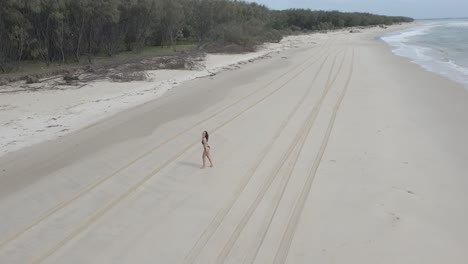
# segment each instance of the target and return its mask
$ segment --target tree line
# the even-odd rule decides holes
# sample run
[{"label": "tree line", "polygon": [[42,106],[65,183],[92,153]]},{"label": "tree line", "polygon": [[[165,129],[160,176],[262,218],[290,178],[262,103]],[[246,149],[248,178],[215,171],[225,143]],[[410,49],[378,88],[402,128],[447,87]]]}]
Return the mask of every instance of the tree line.
[{"label": "tree line", "polygon": [[278,11],[271,10],[262,5],[240,1],[226,0],[0,0],[0,73],[13,70],[19,61],[32,60],[39,60],[49,64],[53,62],[66,63],[86,60],[90,62],[95,55],[111,56],[122,51],[139,51],[148,46],[174,46],[181,40],[195,44],[238,45],[244,47],[251,47],[264,42],[277,42],[286,34],[293,30],[324,30],[355,26],[364,26],[405,22],[411,22],[412,18],[383,16],[364,13],[345,13],[334,11],[315,11],[303,9],[294,9]]}]

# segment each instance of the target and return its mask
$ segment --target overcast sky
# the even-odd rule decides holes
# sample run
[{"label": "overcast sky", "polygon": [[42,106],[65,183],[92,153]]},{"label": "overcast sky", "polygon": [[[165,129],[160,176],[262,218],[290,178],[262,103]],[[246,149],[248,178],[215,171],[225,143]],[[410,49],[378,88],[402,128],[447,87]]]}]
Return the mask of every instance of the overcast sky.
[{"label": "overcast sky", "polygon": [[288,0],[249,0],[251,1],[263,4],[273,9],[304,8],[327,10],[352,11],[368,12],[385,15],[398,15],[409,16],[415,18],[435,18],[458,17],[468,17],[468,0]]}]

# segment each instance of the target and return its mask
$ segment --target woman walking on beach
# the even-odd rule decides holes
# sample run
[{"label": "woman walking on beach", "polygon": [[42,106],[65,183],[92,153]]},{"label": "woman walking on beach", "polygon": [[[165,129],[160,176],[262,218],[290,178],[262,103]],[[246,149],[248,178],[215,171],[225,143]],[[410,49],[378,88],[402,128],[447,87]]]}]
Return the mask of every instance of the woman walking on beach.
[{"label": "woman walking on beach", "polygon": [[207,157],[210,163],[210,167],[213,167],[213,165],[210,154],[210,147],[208,144],[209,135],[207,131],[204,131],[202,134],[202,138],[203,152],[202,156],[203,166],[200,168],[203,169],[205,168],[206,159]]}]

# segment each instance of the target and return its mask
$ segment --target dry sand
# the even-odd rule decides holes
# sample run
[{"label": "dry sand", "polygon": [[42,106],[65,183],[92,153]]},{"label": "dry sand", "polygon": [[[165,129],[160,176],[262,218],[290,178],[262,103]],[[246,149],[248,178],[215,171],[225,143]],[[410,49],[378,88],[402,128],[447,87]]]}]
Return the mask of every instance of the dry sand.
[{"label": "dry sand", "polygon": [[[189,81],[153,100],[55,140],[10,153],[0,158],[0,214],[0,263],[344,263],[465,263],[468,256],[468,162],[468,93],[462,86],[426,71],[403,58],[395,56],[386,45],[374,38],[384,29],[373,29],[360,33],[334,33],[280,52],[267,59],[246,64],[234,71],[225,71],[213,77]],[[215,168],[200,170],[201,133],[204,129],[209,131]]]},{"label": "dry sand", "polygon": [[161,70],[145,71],[148,80],[128,82],[114,82],[106,78],[76,85],[58,84],[61,77],[41,79],[41,83],[29,84],[23,81],[8,84],[0,87],[0,156],[39,143],[57,138],[78,130],[124,110],[158,98],[171,89],[178,86],[184,82],[198,78],[209,77],[223,71],[237,69],[244,64],[260,59],[264,59],[273,54],[305,44],[309,44],[316,39],[328,37],[324,33],[316,36],[306,35],[290,36],[285,38],[279,43],[270,43],[262,45],[257,52],[238,54],[208,54],[201,63],[191,70]]}]

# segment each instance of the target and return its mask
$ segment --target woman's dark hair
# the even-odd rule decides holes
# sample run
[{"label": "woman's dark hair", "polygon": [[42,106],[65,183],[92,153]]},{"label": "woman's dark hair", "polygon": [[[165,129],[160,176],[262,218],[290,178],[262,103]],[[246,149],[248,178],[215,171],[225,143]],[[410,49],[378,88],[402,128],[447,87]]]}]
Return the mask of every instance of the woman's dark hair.
[{"label": "woman's dark hair", "polygon": [[209,139],[209,135],[207,131],[203,131],[205,132],[205,136],[207,143]]}]

